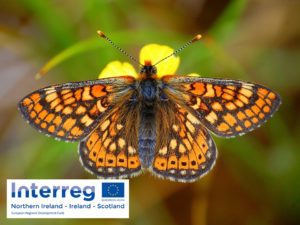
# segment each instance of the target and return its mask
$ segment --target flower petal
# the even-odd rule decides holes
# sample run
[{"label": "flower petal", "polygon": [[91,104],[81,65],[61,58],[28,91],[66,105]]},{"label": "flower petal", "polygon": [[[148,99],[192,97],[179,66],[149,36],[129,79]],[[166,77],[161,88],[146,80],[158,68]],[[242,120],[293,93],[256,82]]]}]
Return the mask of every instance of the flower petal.
[{"label": "flower petal", "polygon": [[120,76],[132,76],[136,78],[137,78],[137,73],[134,68],[130,63],[126,62],[123,63],[119,61],[112,61],[102,70],[98,77],[99,78],[104,78]]},{"label": "flower petal", "polygon": [[[148,44],[141,49],[140,54],[140,60],[141,64],[145,64],[145,60],[150,60],[152,64],[154,64],[158,62],[158,61],[171,54],[175,51],[174,50],[168,46],[164,45],[152,44]],[[180,60],[179,57],[177,57],[173,56],[168,59],[164,61],[163,61],[156,66],[157,68],[157,74],[159,78],[165,75],[174,75],[179,65]]]}]

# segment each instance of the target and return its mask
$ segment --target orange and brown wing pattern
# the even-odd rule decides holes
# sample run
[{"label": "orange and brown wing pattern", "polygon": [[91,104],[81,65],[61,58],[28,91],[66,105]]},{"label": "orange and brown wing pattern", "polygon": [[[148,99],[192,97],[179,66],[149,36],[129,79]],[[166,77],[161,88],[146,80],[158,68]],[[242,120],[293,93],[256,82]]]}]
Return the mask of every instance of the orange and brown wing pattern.
[{"label": "orange and brown wing pattern", "polygon": [[84,140],[80,142],[79,151],[81,161],[84,167],[91,173],[105,179],[110,178],[126,178],[136,176],[141,173],[141,165],[138,153],[138,125],[137,121],[139,117],[138,108],[134,102],[124,101],[124,104],[120,104],[119,108],[114,110],[107,116],[101,120],[99,126]]},{"label": "orange and brown wing pattern", "polygon": [[98,125],[98,121],[109,111],[118,100],[118,96],[131,91],[130,84],[134,83],[134,79],[129,77],[121,77],[119,78],[67,83],[60,85],[50,86],[36,91],[23,98],[19,103],[19,108],[24,117],[29,123],[40,131],[46,134],[63,140],[72,141],[80,140],[85,137]]},{"label": "orange and brown wing pattern", "polygon": [[208,131],[202,125],[199,119],[194,116],[181,106],[169,100],[158,106],[156,123],[157,125],[157,139],[152,167],[149,169],[157,176],[174,181],[187,182],[192,182],[209,172],[212,168],[216,160],[217,154],[217,150],[215,144]]},{"label": "orange and brown wing pattern", "polygon": [[258,127],[271,117],[278,108],[281,103],[280,96],[273,91],[261,85],[239,81],[220,79],[213,79],[184,76],[166,76],[162,80],[165,86],[164,91],[171,99],[175,95],[181,97],[175,97],[178,102],[189,107],[191,112],[195,112],[194,115],[196,115],[207,128],[217,135],[225,137],[232,137],[246,133]]}]

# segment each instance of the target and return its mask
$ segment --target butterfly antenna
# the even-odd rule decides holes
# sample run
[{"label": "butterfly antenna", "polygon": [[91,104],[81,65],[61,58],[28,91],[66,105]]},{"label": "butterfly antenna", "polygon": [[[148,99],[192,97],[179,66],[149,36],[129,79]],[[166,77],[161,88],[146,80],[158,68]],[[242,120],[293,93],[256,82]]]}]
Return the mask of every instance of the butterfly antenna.
[{"label": "butterfly antenna", "polygon": [[154,64],[154,66],[171,57],[176,55],[187,47],[191,44],[201,39],[202,37],[202,35],[198,34],[194,37],[194,38],[189,41],[179,48],[177,49],[171,54],[158,61],[158,62]]},{"label": "butterfly antenna", "polygon": [[135,62],[141,66],[143,66],[139,61],[132,56],[130,55],[123,49],[114,43],[110,38],[105,35],[102,31],[98,30],[97,33],[99,36],[105,39],[116,49],[122,53],[133,61]]}]

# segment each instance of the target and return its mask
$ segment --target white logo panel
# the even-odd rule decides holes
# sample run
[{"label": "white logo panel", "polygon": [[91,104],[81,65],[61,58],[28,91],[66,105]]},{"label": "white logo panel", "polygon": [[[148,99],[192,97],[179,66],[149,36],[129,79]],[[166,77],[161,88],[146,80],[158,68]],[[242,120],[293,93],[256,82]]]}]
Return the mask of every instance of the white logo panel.
[{"label": "white logo panel", "polygon": [[28,179],[7,180],[7,218],[129,218],[129,184],[128,180],[101,180],[97,179],[89,180],[80,180],[62,179],[56,180],[44,179],[40,180]]}]

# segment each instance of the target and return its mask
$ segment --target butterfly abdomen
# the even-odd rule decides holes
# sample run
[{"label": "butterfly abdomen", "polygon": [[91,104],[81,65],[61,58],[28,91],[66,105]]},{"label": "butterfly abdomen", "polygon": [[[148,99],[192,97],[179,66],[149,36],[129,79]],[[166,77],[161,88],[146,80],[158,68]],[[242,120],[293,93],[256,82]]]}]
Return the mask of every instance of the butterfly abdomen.
[{"label": "butterfly abdomen", "polygon": [[141,116],[139,131],[138,141],[139,155],[141,162],[141,163],[144,168],[148,168],[152,163],[154,156],[154,150],[156,142],[155,121],[154,107],[152,106],[143,105],[140,112]]}]

